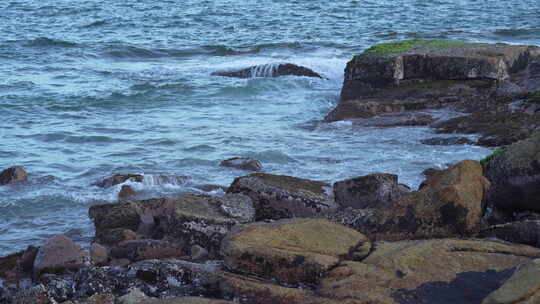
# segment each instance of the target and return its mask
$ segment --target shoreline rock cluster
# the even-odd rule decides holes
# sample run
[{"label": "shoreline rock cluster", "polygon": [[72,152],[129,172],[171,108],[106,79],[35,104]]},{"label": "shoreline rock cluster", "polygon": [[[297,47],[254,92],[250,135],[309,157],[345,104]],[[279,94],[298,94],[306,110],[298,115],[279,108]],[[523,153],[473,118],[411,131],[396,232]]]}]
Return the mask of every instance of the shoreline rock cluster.
[{"label": "shoreline rock cluster", "polygon": [[[494,142],[514,142],[481,162],[464,160],[444,170],[430,170],[418,190],[399,184],[398,175],[377,173],[329,183],[287,176],[258,172],[236,178],[223,195],[185,194],[180,197],[139,200],[127,198],[118,202],[91,206],[88,213],[95,225],[95,238],[88,252],[63,235],[53,236],[45,244],[0,258],[0,303],[144,303],[339,304],[411,304],[416,303],[451,304],[533,304],[540,300],[540,146],[540,129],[522,136],[498,137]],[[537,84],[532,77],[539,51],[533,47],[451,43],[408,41],[398,45],[376,47],[350,62],[347,68],[342,102],[330,117],[351,105],[353,116],[366,109],[365,104],[375,102],[388,103],[381,112],[404,111],[394,107],[398,102],[416,104],[420,97],[429,99],[425,104],[458,98],[450,103],[458,109],[473,108],[470,104],[498,98],[497,92],[513,84],[529,89]],[[256,171],[262,170],[262,165],[251,160],[231,159],[221,165]],[[5,185],[26,180],[23,170],[10,168],[0,173]],[[116,175],[102,183],[105,187],[131,182],[141,182],[144,176]],[[439,84],[440,94],[430,98],[424,89]],[[379,104],[368,115],[380,115]],[[476,99],[488,93],[490,98]]]}]

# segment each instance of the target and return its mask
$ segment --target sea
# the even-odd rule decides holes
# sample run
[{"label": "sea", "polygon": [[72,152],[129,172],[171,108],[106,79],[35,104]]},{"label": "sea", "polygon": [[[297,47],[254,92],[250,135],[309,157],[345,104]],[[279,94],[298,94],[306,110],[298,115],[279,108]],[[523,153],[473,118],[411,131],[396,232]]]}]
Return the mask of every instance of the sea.
[{"label": "sea", "polygon": [[[95,183],[115,173],[136,173],[145,175],[144,183],[131,183],[141,198],[176,196],[188,192],[222,195],[224,190],[201,185],[228,186],[234,179],[250,172],[219,166],[220,161],[232,157],[252,157],[261,161],[265,172],[332,182],[376,172],[397,173],[400,182],[415,189],[423,179],[422,171],[428,167],[443,168],[462,159],[480,159],[491,153],[490,149],[471,145],[433,146],[421,144],[420,139],[457,135],[441,135],[426,127],[380,127],[348,121],[325,123],[322,118],[338,103],[346,62],[373,44],[404,39],[424,38],[540,45],[540,3],[536,0],[497,1],[493,0],[345,0],[341,1],[301,0],[188,0],[181,1],[118,0],[9,0],[0,2],[0,169],[20,164],[29,172],[29,182],[17,185],[0,187],[0,256],[21,250],[31,244],[40,245],[53,234],[64,233],[86,247],[95,233],[87,209],[94,204],[116,201],[120,186],[100,188]],[[234,70],[256,65],[274,66],[280,63],[291,63],[307,67],[322,75],[322,79],[294,76],[239,79],[213,76],[211,72]],[[442,119],[456,113],[436,113]]]}]

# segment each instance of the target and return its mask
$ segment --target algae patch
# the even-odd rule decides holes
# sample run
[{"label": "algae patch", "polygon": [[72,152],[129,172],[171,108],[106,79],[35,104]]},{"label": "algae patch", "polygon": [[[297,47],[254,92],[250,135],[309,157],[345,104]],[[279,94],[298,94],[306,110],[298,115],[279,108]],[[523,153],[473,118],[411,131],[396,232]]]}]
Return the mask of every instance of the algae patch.
[{"label": "algae patch", "polygon": [[406,52],[413,50],[420,50],[441,49],[475,44],[461,41],[445,40],[433,40],[413,39],[411,40],[405,40],[401,41],[378,44],[366,49],[363,53],[357,56],[370,55],[385,55],[401,53]]}]

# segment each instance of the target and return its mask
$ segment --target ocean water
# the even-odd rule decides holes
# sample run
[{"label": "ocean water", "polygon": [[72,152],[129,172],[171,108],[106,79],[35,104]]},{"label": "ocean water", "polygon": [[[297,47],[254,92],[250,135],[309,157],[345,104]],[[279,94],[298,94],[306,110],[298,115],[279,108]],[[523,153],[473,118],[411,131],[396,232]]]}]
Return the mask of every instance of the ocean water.
[{"label": "ocean water", "polygon": [[[479,159],[490,153],[489,149],[471,146],[434,147],[421,144],[420,139],[438,136],[423,127],[378,128],[353,124],[349,122],[321,123],[322,119],[338,102],[345,64],[352,56],[373,44],[400,39],[429,38],[540,45],[540,6],[537,0],[493,1],[346,0],[342,1],[239,0],[187,1],[19,0],[0,2],[0,168],[23,164],[31,175],[28,183],[15,186],[0,187],[0,255],[22,249],[57,233],[66,233],[79,242],[88,243],[94,231],[86,212],[92,204],[115,201],[119,187],[103,189],[91,184],[114,173],[143,173],[148,182],[133,185],[143,197],[173,196],[186,192],[203,192],[197,187],[204,184],[229,185],[235,177],[247,174],[243,171],[217,166],[221,160],[235,156],[251,156],[262,161],[266,172],[291,175],[330,182],[375,172],[398,173],[401,182],[415,187],[422,181],[421,170],[430,167],[442,167],[461,159]],[[323,75],[324,79],[297,77],[235,79],[209,75],[214,71],[242,68],[258,64],[273,64],[287,62],[305,66]],[[164,182],[160,175],[190,176],[177,182]]]}]

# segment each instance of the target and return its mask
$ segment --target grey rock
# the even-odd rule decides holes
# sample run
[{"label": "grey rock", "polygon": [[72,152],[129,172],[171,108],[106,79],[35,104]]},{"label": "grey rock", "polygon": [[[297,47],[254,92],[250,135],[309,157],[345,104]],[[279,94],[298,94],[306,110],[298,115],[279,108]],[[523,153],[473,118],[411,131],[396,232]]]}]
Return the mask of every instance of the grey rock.
[{"label": "grey rock", "polygon": [[308,68],[288,63],[282,64],[269,64],[265,65],[253,66],[244,69],[233,71],[225,71],[213,72],[212,75],[230,77],[241,78],[264,77],[275,77],[291,75],[296,76],[304,76],[308,77],[323,78],[319,74]]},{"label": "grey rock", "polygon": [[260,171],[264,168],[263,167],[260,161],[252,158],[247,158],[236,157],[221,161],[220,166],[237,168],[239,169],[251,171]]},{"label": "grey rock", "polygon": [[75,270],[81,267],[84,263],[87,256],[86,252],[81,247],[81,246],[75,243],[64,235],[60,234],[49,238],[42,247],[40,247],[34,262],[34,273],[39,274],[52,271],[55,272],[67,270]]},{"label": "grey rock", "polygon": [[398,200],[405,193],[409,192],[398,184],[398,176],[393,174],[377,173],[336,182],[333,187],[336,201],[341,207],[351,207],[361,209],[376,207],[386,207],[390,206],[392,201]]}]

